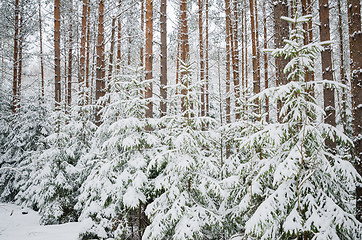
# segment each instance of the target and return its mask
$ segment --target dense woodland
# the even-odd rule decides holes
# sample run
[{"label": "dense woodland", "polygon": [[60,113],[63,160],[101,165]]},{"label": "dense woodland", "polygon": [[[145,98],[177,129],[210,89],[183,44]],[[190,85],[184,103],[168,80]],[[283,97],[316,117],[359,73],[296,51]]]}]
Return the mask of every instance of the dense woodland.
[{"label": "dense woodland", "polygon": [[0,200],[28,206],[40,212],[42,224],[57,224],[81,220],[85,225],[80,239],[302,239],[362,239],[362,134],[362,82],[361,55],[362,41],[360,0],[65,0],[0,0]]}]

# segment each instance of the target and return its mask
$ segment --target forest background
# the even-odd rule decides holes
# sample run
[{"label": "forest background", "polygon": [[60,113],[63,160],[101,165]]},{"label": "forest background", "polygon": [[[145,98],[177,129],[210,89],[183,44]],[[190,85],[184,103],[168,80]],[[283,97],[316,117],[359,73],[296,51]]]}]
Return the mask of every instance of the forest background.
[{"label": "forest background", "polygon": [[56,224],[80,220],[87,225],[79,239],[103,238],[134,239],[357,239],[362,237],[361,88],[362,84],[361,55],[361,4],[359,0],[160,0],[53,0],[1,0],[0,5],[0,195],[1,201],[26,205],[40,212],[42,224]]}]

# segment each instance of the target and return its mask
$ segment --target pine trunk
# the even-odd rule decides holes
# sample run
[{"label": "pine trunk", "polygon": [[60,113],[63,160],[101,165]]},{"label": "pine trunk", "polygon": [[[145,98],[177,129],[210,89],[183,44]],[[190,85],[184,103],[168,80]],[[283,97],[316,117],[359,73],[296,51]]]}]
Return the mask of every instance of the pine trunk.
[{"label": "pine trunk", "polygon": [[19,0],[15,0],[15,17],[14,24],[15,28],[14,33],[14,42],[13,61],[13,93],[12,110],[15,114],[18,103],[18,88],[17,90],[18,84],[18,54],[19,28]]},{"label": "pine trunk", "polygon": [[160,51],[161,49],[160,66],[160,84],[161,84],[160,88],[161,102],[160,101],[161,116],[165,116],[167,112],[167,103],[166,105],[167,97],[167,44],[167,26],[166,22],[167,20],[166,16],[167,10],[167,0],[161,0],[160,12],[161,36],[160,35],[161,42]]},{"label": "pine trunk", "polygon": [[54,48],[55,74],[55,106],[57,110],[60,106],[61,98],[61,77],[60,68],[61,70],[60,61],[60,0],[54,0]]},{"label": "pine trunk", "polygon": [[[97,52],[96,71],[96,101],[97,101],[102,97],[105,95],[105,58],[104,53],[105,49],[104,36],[104,0],[100,0],[99,3],[99,7],[98,12],[99,10],[98,21],[97,43],[97,49],[96,47]],[[97,125],[101,125],[101,116],[100,112],[101,108],[97,107],[96,111],[95,120]]]},{"label": "pine trunk", "polygon": [[[354,163],[355,167],[358,173],[362,176],[362,136],[361,138],[362,130],[362,84],[362,68],[361,70],[362,62],[362,33],[361,29],[360,0],[348,0],[349,25],[350,43],[351,70],[352,74],[351,79],[352,109],[353,118],[354,152],[355,162]],[[362,222],[362,184],[360,181],[356,186],[356,202],[357,212],[356,216],[359,221]]]},{"label": "pine trunk", "polygon": [[[145,80],[148,81],[152,80],[153,75],[152,70],[153,72],[153,0],[146,0],[146,11],[145,18],[146,22],[145,41]],[[152,118],[153,116],[153,104],[150,98],[152,98],[153,93],[152,84],[150,81],[146,88],[145,97],[148,101],[146,112],[146,118]]]},{"label": "pine trunk", "polygon": [[41,91],[42,101],[44,101],[45,94],[45,90],[44,73],[43,56],[43,52],[42,35],[42,24],[41,7],[41,0],[39,0],[39,7],[38,11],[39,23],[39,36],[40,54],[40,61],[41,79]]},{"label": "pine trunk", "polygon": [[[180,69],[181,67],[180,74],[180,80],[185,87],[187,88],[189,85],[186,75],[189,74],[185,72],[182,66],[184,66],[188,63],[189,59],[189,46],[188,31],[187,10],[187,0],[180,0],[180,54]],[[187,113],[186,114],[185,116],[188,120],[190,116],[188,111],[186,112],[189,103],[187,101],[185,97],[188,93],[188,90],[187,90],[183,88],[181,92],[182,96],[181,101],[181,106],[182,112]]]},{"label": "pine trunk", "polygon": [[[199,47],[200,67],[200,81],[203,82],[204,80],[205,71],[204,52],[203,32],[203,11],[202,0],[198,0],[198,8],[199,6],[198,13],[198,18],[199,38]],[[206,103],[205,102],[205,86],[206,85],[202,84],[201,91],[201,116],[205,116]]]},{"label": "pine trunk", "polygon": [[70,16],[69,23],[69,31],[68,48],[69,46],[68,55],[68,66],[67,89],[67,105],[70,112],[71,105],[72,93],[72,72],[73,48],[73,32],[72,34],[73,28],[72,21],[73,15],[73,0],[70,0],[70,13],[69,18]]},{"label": "pine trunk", "polygon": [[[323,43],[323,41],[330,41],[329,13],[329,5],[328,0],[319,0],[320,14],[320,39]],[[324,85],[324,109],[326,114],[325,123],[335,126],[336,125],[335,120],[335,107],[334,90]],[[333,81],[332,50],[332,45],[327,45],[321,55],[322,57],[322,67],[323,79]],[[326,141],[327,146],[331,148],[335,148],[335,143],[328,139]]]}]

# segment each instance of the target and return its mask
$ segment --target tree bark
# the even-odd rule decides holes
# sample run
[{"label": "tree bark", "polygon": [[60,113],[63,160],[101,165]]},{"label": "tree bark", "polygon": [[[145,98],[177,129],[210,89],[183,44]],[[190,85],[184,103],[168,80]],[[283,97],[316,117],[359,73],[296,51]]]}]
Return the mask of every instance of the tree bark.
[{"label": "tree bark", "polygon": [[[181,59],[180,66],[181,69],[180,74],[180,80],[182,84],[183,85],[187,88],[189,84],[187,77],[188,73],[184,71],[182,65],[184,65],[188,63],[190,58],[189,53],[189,46],[188,31],[187,10],[187,0],[180,0],[180,54],[180,61]],[[185,116],[188,120],[190,116],[190,115],[189,111],[185,112],[191,107],[187,105],[189,104],[187,101],[185,97],[188,93],[188,90],[187,90],[183,88],[181,92],[182,96],[181,101],[181,106],[182,112],[187,114]]]},{"label": "tree bark", "polygon": [[235,116],[236,120],[240,119],[240,116],[241,118],[239,107],[240,109],[240,82],[239,77],[240,79],[239,72],[239,44],[238,23],[239,19],[238,14],[238,2],[237,0],[233,0],[233,4],[234,8],[233,7],[232,25],[233,47],[232,53],[233,79],[234,86],[235,102],[236,112]]},{"label": "tree bark", "polygon": [[[97,101],[102,97],[105,95],[105,58],[104,53],[105,49],[104,34],[104,0],[99,0],[99,7],[98,12],[99,10],[98,23],[97,44],[97,52],[96,73],[96,101]],[[96,123],[98,126],[102,123],[101,120],[101,116],[100,112],[101,108],[99,105],[96,109],[96,113],[95,117]]]},{"label": "tree bark", "polygon": [[[202,0],[198,0],[198,19],[199,39],[199,47],[200,67],[200,81],[203,82],[205,77],[205,67],[204,50],[203,31],[203,11]],[[206,85],[202,84],[201,91],[201,117],[205,116],[206,105],[205,100],[205,86]]]},{"label": "tree bark", "polygon": [[[329,13],[329,5],[328,0],[319,0],[320,14],[320,38],[321,42],[330,40]],[[324,108],[326,115],[325,123],[335,126],[336,125],[335,120],[335,107],[334,90],[324,86]],[[333,79],[332,53],[332,49],[331,45],[327,45],[321,55],[322,57],[322,65],[323,79],[332,81]],[[331,148],[335,148],[335,143],[327,138],[326,142],[327,146]]]},{"label": "tree bark", "polygon": [[14,24],[15,28],[14,33],[14,42],[13,61],[13,92],[12,109],[13,113],[15,113],[17,108],[18,102],[18,54],[19,28],[19,0],[15,0],[15,13]]},{"label": "tree bark", "polygon": [[39,0],[39,7],[38,11],[39,23],[39,36],[40,54],[40,61],[41,79],[41,94],[43,103],[44,103],[45,91],[44,73],[43,56],[43,52],[42,35],[42,24],[41,7],[41,0]]},{"label": "tree bark", "polygon": [[226,32],[226,121],[227,123],[231,123],[231,109],[230,88],[231,74],[230,70],[231,64],[230,60],[231,56],[231,28],[231,21],[230,0],[225,0],[225,16],[226,24],[225,22]]},{"label": "tree bark", "polygon": [[[263,22],[264,40],[264,49],[268,49],[267,29],[267,24],[266,5],[266,1],[263,1]],[[268,54],[266,53],[264,53],[264,77],[265,89],[267,89],[269,88],[268,69]],[[266,122],[269,122],[269,99],[267,96],[265,100]]]},{"label": "tree bark", "polygon": [[[258,73],[259,69],[257,49],[258,45],[257,28],[257,22],[255,10],[256,8],[254,5],[254,0],[250,0],[250,12],[251,22],[252,42],[252,46],[253,66],[253,90],[254,94],[258,94],[260,91],[260,76]],[[256,110],[255,108],[255,113],[259,114],[260,112],[259,100],[255,100]]]},{"label": "tree bark", "polygon": [[79,80],[81,91],[83,95],[85,94],[84,90],[86,78],[85,71],[86,67],[85,63],[86,55],[86,47],[87,29],[87,25],[88,5],[88,0],[83,0],[82,13],[82,17],[81,24],[82,22],[81,29],[81,37],[80,56],[80,78]]},{"label": "tree bark", "polygon": [[55,75],[55,106],[57,110],[60,106],[61,98],[61,79],[60,68],[61,70],[60,61],[60,0],[54,0],[54,47]]},{"label": "tree bark", "polygon": [[[146,22],[145,43],[145,80],[148,81],[152,80],[153,75],[152,70],[153,72],[153,0],[146,0],[146,11],[145,18]],[[152,98],[153,92],[152,85],[151,81],[146,87],[145,98],[150,100],[148,100],[148,102],[146,112],[146,118],[152,118],[153,116],[153,104],[150,98]]]},{"label": "tree bark", "polygon": [[[349,6],[348,12],[349,16],[349,32],[350,46],[351,68],[352,75],[351,78],[352,111],[353,119],[353,129],[354,151],[354,164],[357,171],[361,176],[362,174],[362,113],[362,71],[361,67],[362,63],[362,48],[361,13],[360,15],[361,8],[359,0],[348,0],[347,6]],[[362,222],[362,183],[358,182],[356,185],[356,205],[357,211],[356,216],[359,221]]]},{"label": "tree bark", "polygon": [[167,26],[166,22],[167,20],[166,16],[167,10],[167,0],[161,0],[160,13],[161,34],[160,39],[161,37],[161,45],[160,70],[160,90],[161,100],[160,105],[161,113],[161,117],[166,115],[167,111],[167,102],[166,104],[167,98],[167,45]]},{"label": "tree bark", "polygon": [[73,48],[73,23],[72,25],[73,17],[73,0],[70,0],[70,13],[69,18],[70,16],[69,23],[69,36],[68,43],[69,47],[68,52],[68,67],[67,92],[67,105],[69,110],[69,112],[71,107],[72,93],[72,72]]},{"label": "tree bark", "polygon": [[[289,38],[289,27],[288,22],[281,19],[282,16],[288,16],[288,0],[278,0],[274,2],[274,9],[273,13],[274,17],[274,40],[275,48],[282,48],[284,45],[284,40]],[[284,73],[284,69],[289,60],[282,58],[275,58],[276,74],[276,86],[280,86],[287,83],[287,77]],[[282,102],[278,101],[277,106],[277,118],[279,122],[281,121],[280,116],[281,103]]]}]

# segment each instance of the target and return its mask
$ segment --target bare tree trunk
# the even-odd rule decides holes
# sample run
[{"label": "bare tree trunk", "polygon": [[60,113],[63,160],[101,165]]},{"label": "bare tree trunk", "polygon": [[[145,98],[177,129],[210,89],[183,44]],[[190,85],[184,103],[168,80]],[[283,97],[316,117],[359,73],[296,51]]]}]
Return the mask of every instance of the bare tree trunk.
[{"label": "bare tree trunk", "polygon": [[[252,42],[252,46],[253,66],[253,90],[254,94],[258,94],[260,91],[260,76],[258,73],[259,69],[257,49],[258,40],[257,33],[257,22],[255,10],[256,8],[254,5],[254,0],[250,0],[250,10],[251,22]],[[260,113],[260,109],[259,102],[258,100],[255,101],[256,107],[255,111],[258,115]]]},{"label": "bare tree trunk", "polygon": [[[340,62],[341,60],[340,67],[341,83],[345,85],[347,85],[347,78],[346,73],[344,67],[345,62],[344,53],[343,32],[342,13],[343,15],[341,0],[339,0],[338,3],[338,11],[339,23],[338,21],[339,27],[338,25],[339,34],[340,40],[339,38],[340,54]],[[342,107],[341,116],[343,126],[345,133],[347,130],[347,95],[348,90],[344,88],[342,90],[342,98],[341,109]]]},{"label": "bare tree trunk", "polygon": [[[117,40],[117,73],[119,73],[121,65],[121,40],[122,36],[121,32],[122,28],[120,17],[122,16],[119,16],[118,19],[118,23]],[[121,7],[122,0],[119,0],[119,5],[118,7],[120,11]]]},{"label": "bare tree trunk", "polygon": [[[274,33],[275,39],[274,37],[275,48],[282,48],[284,45],[284,40],[289,37],[289,27],[287,22],[281,19],[282,16],[288,16],[288,0],[278,0],[274,4]],[[284,69],[288,61],[287,59],[283,58],[275,58],[276,72],[276,86],[280,86],[287,83],[287,78],[284,73]],[[279,122],[281,121],[279,112],[280,114],[281,103],[282,102],[278,101],[277,106],[278,112],[277,117]]]},{"label": "bare tree trunk", "polygon": [[86,100],[86,104],[88,105],[92,98],[92,96],[89,82],[90,82],[89,78],[90,72],[90,23],[89,19],[90,15],[90,5],[88,1],[88,0],[87,1],[87,14],[85,15],[87,19],[86,22],[86,62],[85,69],[86,67],[85,76],[85,80],[86,94],[85,92]]},{"label": "bare tree trunk", "polygon": [[[231,123],[231,112],[230,85],[231,75],[230,71],[231,63],[230,64],[231,52],[231,33],[232,35],[231,28],[231,21],[230,14],[231,16],[230,7],[230,0],[225,0],[225,15],[226,21],[225,25],[226,29],[226,121],[227,123]],[[228,152],[230,151],[227,151],[227,157],[229,156]]]},{"label": "bare tree trunk", "polygon": [[[98,29],[97,42],[97,53],[96,74],[96,101],[97,101],[102,97],[105,95],[105,58],[104,54],[105,50],[104,33],[104,0],[100,0],[99,3]],[[100,112],[101,108],[97,106],[96,112],[95,119],[98,126],[102,123],[101,120],[101,116]]]},{"label": "bare tree trunk", "polygon": [[70,11],[69,18],[70,16],[69,23],[69,37],[68,42],[69,46],[68,55],[68,70],[67,89],[67,103],[69,111],[70,111],[71,106],[72,94],[72,72],[73,48],[73,23],[72,25],[73,17],[73,0],[70,0]]},{"label": "bare tree trunk", "polygon": [[[330,40],[329,14],[329,5],[328,0],[319,0],[320,14],[320,38],[322,42]],[[326,87],[328,86],[324,86],[324,108],[327,116],[326,117],[325,122],[333,126],[336,126],[335,119],[335,107],[334,90]],[[333,80],[332,54],[332,50],[331,45],[327,45],[322,53],[322,62],[323,80]],[[335,147],[335,143],[327,139],[326,143],[328,147],[333,148]]]},{"label": "bare tree trunk", "polygon": [[41,79],[41,92],[42,100],[44,103],[45,91],[44,72],[43,57],[43,52],[42,35],[42,24],[41,7],[41,0],[39,0],[39,7],[38,11],[39,23],[39,35],[40,53],[40,61]]},{"label": "bare tree trunk", "polygon": [[[80,88],[84,88],[85,86],[86,77],[85,72],[86,67],[85,63],[86,55],[86,48],[87,28],[87,19],[88,11],[87,13],[88,7],[88,0],[83,0],[82,13],[81,37],[80,56],[80,77],[79,82],[80,84]],[[82,94],[87,94],[84,92],[84,89],[81,89]]]},{"label": "bare tree trunk", "polygon": [[240,103],[239,104],[240,98],[240,90],[239,69],[239,47],[238,38],[239,40],[238,31],[238,19],[239,21],[238,14],[238,2],[237,0],[233,0],[233,4],[234,8],[233,9],[232,28],[233,44],[232,54],[232,58],[233,64],[232,62],[233,70],[233,80],[234,84],[235,102],[235,107],[237,108],[235,116],[236,120],[241,118],[241,116],[239,111]]},{"label": "bare tree trunk", "polygon": [[165,116],[167,112],[167,102],[166,104],[167,98],[167,45],[167,27],[166,23],[167,19],[166,17],[167,9],[167,0],[161,0],[160,13],[161,34],[160,39],[161,37],[161,45],[160,70],[160,84],[161,84],[160,88],[161,102],[160,101],[161,116]]},{"label": "bare tree trunk", "polygon": [[206,0],[206,4],[205,2],[206,8],[205,12],[206,10],[205,16],[206,20],[205,33],[205,56],[206,69],[205,76],[206,82],[205,80],[206,96],[206,116],[208,117],[210,113],[209,96],[209,0]]},{"label": "bare tree trunk", "polygon": [[13,61],[13,93],[12,110],[15,114],[18,103],[18,62],[18,54],[19,48],[18,50],[19,34],[19,0],[15,0],[15,20],[14,24],[15,28],[14,35],[14,42]]},{"label": "bare tree trunk", "polygon": [[24,5],[23,1],[21,1],[20,8],[20,12],[19,33],[18,52],[18,59],[17,86],[17,108],[20,108],[21,91],[22,81],[22,76],[23,58],[23,46],[24,36],[24,32],[23,21],[24,23],[23,16],[24,14],[23,9]]},{"label": "bare tree trunk", "polygon": [[[352,79],[351,83],[352,105],[353,123],[354,147],[354,164],[357,171],[362,176],[362,140],[361,136],[362,130],[362,90],[361,92],[362,84],[362,68],[361,70],[362,62],[362,45],[361,16],[360,12],[361,8],[359,0],[348,0],[347,6],[349,6],[348,12],[349,16],[350,51]],[[356,184],[356,205],[357,211],[356,216],[359,221],[362,222],[362,183],[360,182]]]},{"label": "bare tree trunk", "polygon": [[57,110],[60,106],[61,98],[61,77],[60,68],[61,70],[60,61],[60,0],[54,0],[54,49],[55,56],[54,54],[55,68],[55,106]]},{"label": "bare tree trunk", "polygon": [[[145,80],[151,80],[153,76],[151,75],[153,75],[152,70],[153,72],[153,0],[147,0],[146,3],[146,11],[145,18],[146,22],[145,43]],[[152,98],[153,92],[152,85],[151,81],[147,87],[146,86],[145,98],[150,100],[148,101],[146,113],[146,118],[152,118],[153,116],[153,104],[150,98]]]},{"label": "bare tree trunk", "polygon": [[[267,28],[267,24],[266,5],[266,1],[263,1],[263,18],[264,42],[264,49],[268,49]],[[269,88],[268,69],[268,57],[267,53],[264,53],[264,73],[265,89],[267,89]],[[266,109],[265,107],[266,115],[266,122],[269,122],[269,98],[267,97],[266,96],[265,103]]]},{"label": "bare tree trunk", "polygon": [[[198,0],[198,18],[199,38],[199,47],[200,67],[200,81],[203,82],[205,77],[205,66],[204,51],[203,32],[203,9],[202,0]],[[206,85],[202,84],[201,91],[201,116],[205,116],[206,105],[205,100],[205,86]]]},{"label": "bare tree trunk", "polygon": [[[111,27],[112,27],[111,32],[111,43],[109,57],[108,77],[108,82],[107,84],[108,90],[109,93],[111,89],[111,83],[113,75],[114,56],[114,54],[115,39],[116,23],[116,17],[113,17]],[[110,101],[110,100],[111,99],[107,100]]]},{"label": "bare tree trunk", "polygon": [[[188,87],[190,83],[186,79],[187,74],[190,74],[182,70],[182,65],[184,65],[188,63],[190,57],[189,52],[189,45],[188,30],[187,9],[187,0],[180,0],[180,58],[181,62],[180,64],[181,69],[180,80],[184,86]],[[186,112],[187,108],[189,108],[188,103],[185,97],[188,93],[188,90],[184,89],[183,88],[181,92],[182,96],[181,101],[181,106],[182,112]],[[188,120],[190,116],[190,114],[188,110],[185,116]]]}]

